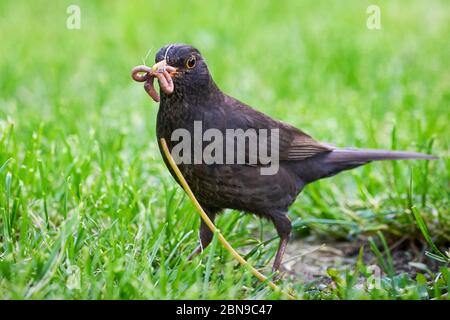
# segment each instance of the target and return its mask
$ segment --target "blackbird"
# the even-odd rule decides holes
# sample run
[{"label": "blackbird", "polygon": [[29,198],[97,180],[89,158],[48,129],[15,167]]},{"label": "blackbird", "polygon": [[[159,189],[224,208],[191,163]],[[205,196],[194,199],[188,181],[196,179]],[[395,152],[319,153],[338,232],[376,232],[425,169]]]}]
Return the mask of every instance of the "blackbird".
[{"label": "blackbird", "polygon": [[[203,131],[213,128],[223,133],[228,129],[265,129],[269,130],[278,129],[278,153],[279,167],[277,173],[270,175],[261,174],[261,163],[180,163],[179,168],[200,203],[212,221],[222,211],[227,208],[255,214],[272,221],[280,238],[279,246],[273,265],[273,272],[278,271],[291,233],[291,223],[287,215],[288,209],[306,185],[320,179],[332,176],[344,170],[352,169],[376,160],[421,159],[437,159],[433,156],[419,153],[363,149],[338,148],[316,141],[306,133],[288,124],[273,119],[221,91],[213,80],[204,58],[196,48],[183,44],[171,44],[163,47],[156,53],[155,64],[152,68],[142,66],[136,67],[132,72],[133,78],[138,81],[145,82],[145,89],[155,101],[160,101],[156,129],[159,146],[166,165],[174,178],[178,181],[162,151],[160,139],[166,140],[171,151],[178,142],[171,139],[174,131],[181,128],[194,133],[194,121],[201,121]],[[191,257],[202,251],[211,242],[213,235],[205,223],[201,220],[200,231],[200,246],[192,253]],[[154,77],[159,81],[160,96],[153,87]],[[192,144],[199,143],[204,147],[204,142],[192,141]],[[250,152],[246,147],[246,162]]]}]

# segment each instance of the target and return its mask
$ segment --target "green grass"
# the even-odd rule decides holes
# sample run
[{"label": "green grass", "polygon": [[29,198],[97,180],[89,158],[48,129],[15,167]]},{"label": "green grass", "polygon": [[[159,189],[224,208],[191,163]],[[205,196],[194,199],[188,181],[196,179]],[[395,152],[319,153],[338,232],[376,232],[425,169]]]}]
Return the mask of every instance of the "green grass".
[{"label": "green grass", "polygon": [[[342,270],[329,265],[328,275],[333,284],[324,285],[286,279],[279,284],[286,290],[294,289],[303,299],[422,299],[445,298],[450,285],[447,250],[450,242],[449,187],[450,41],[449,1],[378,1],[382,11],[382,31],[366,29],[366,8],[374,1],[316,2],[284,1],[230,1],[225,3],[197,1],[124,2],[120,1],[93,2],[77,1],[81,8],[81,30],[66,30],[66,7],[75,1],[60,1],[51,7],[44,1],[1,1],[0,13],[0,299],[72,299],[174,299],[221,298],[226,299],[283,298],[268,289],[235,263],[218,242],[190,263],[185,259],[197,244],[198,214],[163,165],[155,140],[155,118],[158,107],[130,77],[129,72],[152,49],[148,64],[160,46],[177,41],[193,44],[204,54],[215,80],[224,91],[274,117],[298,126],[319,140],[342,146],[402,149],[432,153],[442,157],[436,162],[375,163],[307,187],[288,213],[295,226],[294,241],[312,237],[331,244],[337,241],[366,241],[382,271],[381,287],[359,286],[360,279],[369,279],[371,275],[362,255],[355,267]],[[230,242],[241,252],[256,248],[247,255],[251,263],[267,274],[278,242],[269,241],[276,233],[269,223],[228,210],[216,223]],[[422,261],[430,270],[414,275],[395,270],[388,245],[401,238],[419,239],[422,249],[430,252]]]}]

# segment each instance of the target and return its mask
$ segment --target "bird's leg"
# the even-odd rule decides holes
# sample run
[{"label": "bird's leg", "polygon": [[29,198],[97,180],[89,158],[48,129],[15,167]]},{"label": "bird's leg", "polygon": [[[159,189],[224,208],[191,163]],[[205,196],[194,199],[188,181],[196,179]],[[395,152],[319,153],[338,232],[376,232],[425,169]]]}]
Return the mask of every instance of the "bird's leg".
[{"label": "bird's leg", "polygon": [[280,242],[273,265],[272,272],[278,272],[280,268],[283,257],[290,235],[292,226],[290,221],[285,213],[280,213],[271,216],[273,222],[276,228],[278,234],[280,238]]},{"label": "bird's leg", "polygon": [[[212,231],[209,228],[204,222],[205,221],[201,220],[200,230],[199,235],[200,233],[200,245],[188,256],[188,260],[192,259],[204,250],[210,243],[212,241],[213,235]],[[214,222],[215,217],[215,213],[213,214],[208,213],[208,215],[212,222]]]},{"label": "bird's leg", "polygon": [[289,240],[289,235],[285,235],[280,237],[280,241],[276,256],[274,262],[272,269],[272,272],[278,272],[280,268],[281,264],[285,251],[287,244]]}]

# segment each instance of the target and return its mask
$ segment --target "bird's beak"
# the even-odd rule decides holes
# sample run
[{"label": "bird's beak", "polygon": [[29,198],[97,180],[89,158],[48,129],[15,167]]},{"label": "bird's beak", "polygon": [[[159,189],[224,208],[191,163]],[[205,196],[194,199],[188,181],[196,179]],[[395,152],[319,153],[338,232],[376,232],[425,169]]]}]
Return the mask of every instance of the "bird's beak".
[{"label": "bird's beak", "polygon": [[152,69],[153,72],[161,72],[165,70],[169,72],[169,73],[172,77],[176,74],[177,68],[173,67],[168,65],[166,60],[164,59],[153,65],[151,69]]},{"label": "bird's beak", "polygon": [[166,66],[167,64],[166,60],[161,60],[161,61],[153,65],[152,68],[153,71],[156,72],[160,70]]}]

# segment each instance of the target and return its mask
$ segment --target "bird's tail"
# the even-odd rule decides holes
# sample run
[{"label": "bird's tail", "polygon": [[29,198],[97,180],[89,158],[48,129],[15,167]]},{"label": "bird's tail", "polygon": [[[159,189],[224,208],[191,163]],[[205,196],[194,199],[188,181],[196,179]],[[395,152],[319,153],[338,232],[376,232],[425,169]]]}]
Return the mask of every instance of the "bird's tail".
[{"label": "bird's tail", "polygon": [[332,176],[342,171],[352,169],[368,163],[372,161],[385,160],[406,160],[410,159],[429,160],[439,159],[432,155],[425,154],[421,153],[401,151],[380,150],[372,149],[360,149],[344,148],[342,149],[336,149],[330,152],[318,155],[315,157],[310,158],[305,161],[303,168],[300,168],[302,178],[307,182],[311,182],[323,178]]}]

